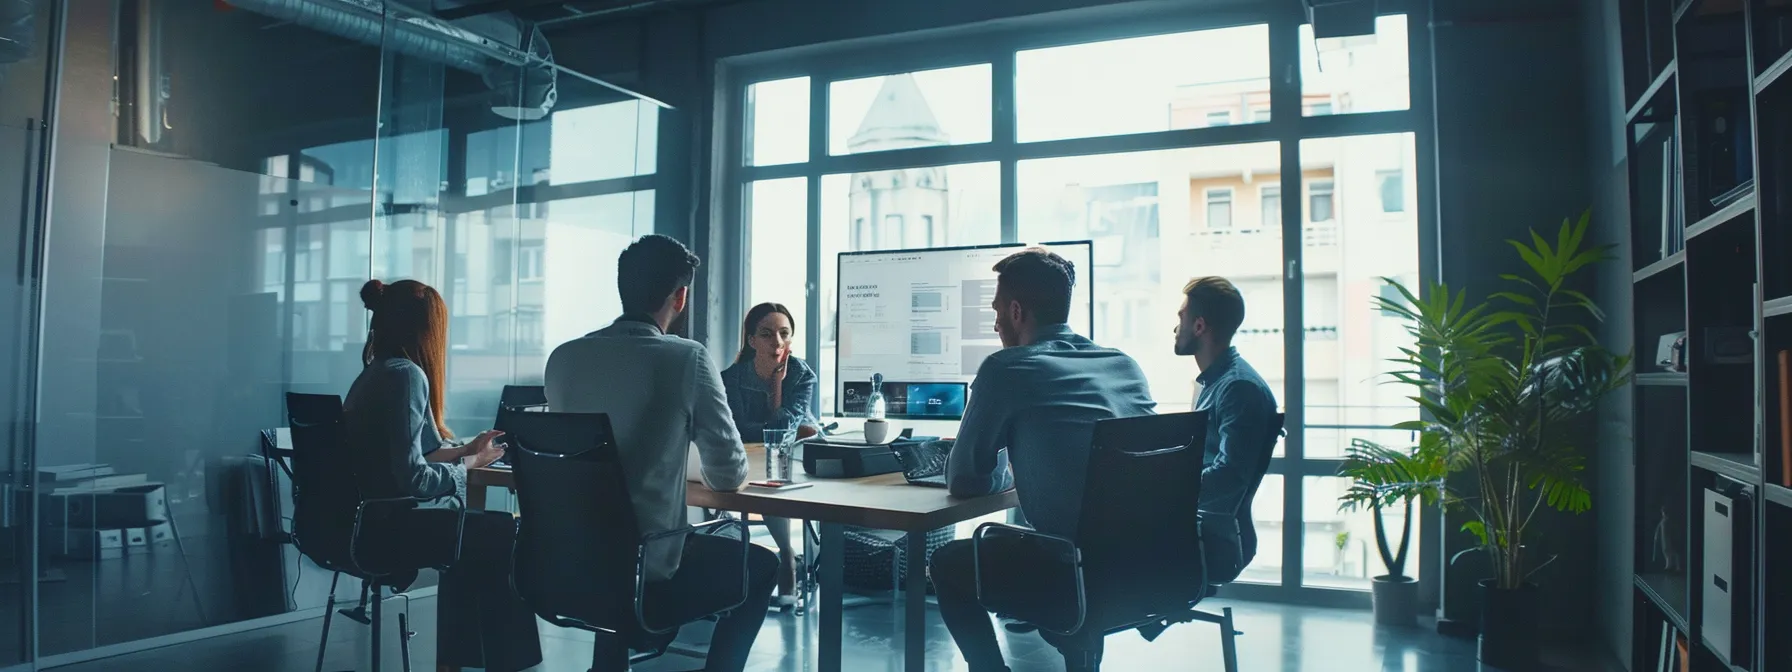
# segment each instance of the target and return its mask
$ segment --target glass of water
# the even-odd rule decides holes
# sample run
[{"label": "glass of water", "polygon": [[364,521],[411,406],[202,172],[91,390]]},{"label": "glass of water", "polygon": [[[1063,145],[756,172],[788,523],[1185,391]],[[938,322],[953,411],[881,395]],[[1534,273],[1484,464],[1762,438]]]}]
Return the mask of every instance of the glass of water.
[{"label": "glass of water", "polygon": [[791,458],[797,434],[795,429],[768,429],[763,429],[763,438],[766,460],[766,478],[770,480],[787,480],[792,479]]}]

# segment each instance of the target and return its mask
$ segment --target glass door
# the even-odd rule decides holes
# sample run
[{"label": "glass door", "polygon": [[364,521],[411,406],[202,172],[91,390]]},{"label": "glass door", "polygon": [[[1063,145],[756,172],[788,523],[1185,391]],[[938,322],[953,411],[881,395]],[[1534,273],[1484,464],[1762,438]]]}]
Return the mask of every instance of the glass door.
[{"label": "glass door", "polygon": [[32,579],[36,574],[34,498],[31,494],[35,473],[31,450],[35,411],[32,367],[38,324],[37,314],[38,280],[48,148],[45,119],[52,104],[48,94],[57,46],[56,3],[0,2],[0,316],[0,387],[0,480],[0,670],[32,669],[35,628]]}]

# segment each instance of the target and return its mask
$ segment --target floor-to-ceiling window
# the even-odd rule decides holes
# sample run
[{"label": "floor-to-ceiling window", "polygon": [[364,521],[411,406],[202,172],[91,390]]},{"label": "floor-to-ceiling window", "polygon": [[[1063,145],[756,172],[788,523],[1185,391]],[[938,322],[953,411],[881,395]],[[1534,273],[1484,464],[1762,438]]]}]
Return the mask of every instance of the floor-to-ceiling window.
[{"label": "floor-to-ceiling window", "polygon": [[803,322],[797,350],[816,362],[825,395],[833,389],[835,259],[840,252],[1085,239],[1094,241],[1094,302],[1093,338],[1140,361],[1162,412],[1188,411],[1198,391],[1194,361],[1172,355],[1172,333],[1184,283],[1199,275],[1223,275],[1243,290],[1248,316],[1234,343],[1269,381],[1291,424],[1253,508],[1263,546],[1243,580],[1309,596],[1316,590],[1364,590],[1382,568],[1368,515],[1339,513],[1335,502],[1346,484],[1333,474],[1354,437],[1396,444],[1412,439],[1388,426],[1417,416],[1417,406],[1381,383],[1382,362],[1410,341],[1396,320],[1373,307],[1388,277],[1411,284],[1421,278],[1423,225],[1417,145],[1423,126],[1412,104],[1413,53],[1424,53],[1404,13],[1381,16],[1372,35],[1317,39],[1296,13],[1252,17],[1172,16],[1143,28],[1056,25],[837,50],[820,55],[748,62],[727,73],[740,124],[726,142],[730,203],[719,205],[738,241],[746,283],[731,308],[772,300],[789,305]]}]

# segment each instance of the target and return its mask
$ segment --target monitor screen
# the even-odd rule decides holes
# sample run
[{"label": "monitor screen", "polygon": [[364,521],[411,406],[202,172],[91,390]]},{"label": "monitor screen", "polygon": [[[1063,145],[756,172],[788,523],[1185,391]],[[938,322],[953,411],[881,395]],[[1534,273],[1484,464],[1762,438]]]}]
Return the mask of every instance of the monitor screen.
[{"label": "monitor screen", "polygon": [[[962,417],[967,387],[984,359],[1002,347],[994,326],[993,303],[997,280],[993,265],[1027,245],[1007,245],[843,253],[838,258],[837,352],[835,359],[835,413],[848,416],[863,415],[873,373],[883,375],[886,412],[890,417],[955,419]],[[1072,262],[1077,270],[1069,323],[1073,331],[1091,338],[1092,312],[1093,244],[1089,241],[1040,244]]]},{"label": "monitor screen", "polygon": [[[887,417],[922,419],[957,419],[963,416],[967,395],[968,383],[920,383],[897,381],[885,381],[882,386]],[[843,414],[851,416],[866,415],[871,386],[870,381],[846,381],[843,386],[841,406]]]}]

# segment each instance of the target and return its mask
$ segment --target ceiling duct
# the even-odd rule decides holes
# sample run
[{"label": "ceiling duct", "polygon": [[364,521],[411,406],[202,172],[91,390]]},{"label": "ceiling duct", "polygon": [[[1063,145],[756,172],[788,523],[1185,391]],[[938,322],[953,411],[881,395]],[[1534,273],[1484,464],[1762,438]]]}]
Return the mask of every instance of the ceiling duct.
[{"label": "ceiling duct", "polygon": [[419,0],[415,3],[383,0],[227,0],[230,4],[300,27],[371,45],[384,47],[402,55],[424,59],[478,75],[492,88],[491,110],[508,119],[533,120],[545,117],[557,101],[557,75],[549,45],[535,25],[507,13],[484,14],[450,22],[431,17],[430,10],[467,4],[469,0]]},{"label": "ceiling duct", "polygon": [[22,61],[31,55],[36,34],[35,15],[35,0],[0,0],[0,65]]}]

